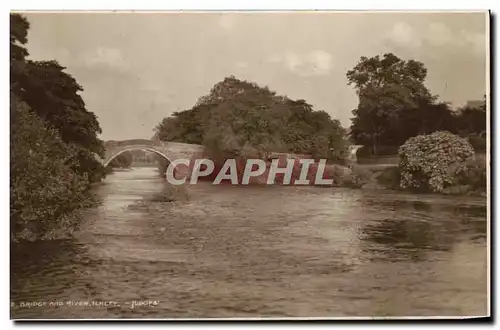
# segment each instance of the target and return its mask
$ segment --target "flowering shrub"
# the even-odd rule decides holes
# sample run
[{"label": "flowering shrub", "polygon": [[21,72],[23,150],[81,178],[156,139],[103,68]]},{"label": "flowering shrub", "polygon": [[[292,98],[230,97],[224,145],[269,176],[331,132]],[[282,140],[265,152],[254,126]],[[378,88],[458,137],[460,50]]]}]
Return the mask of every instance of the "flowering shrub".
[{"label": "flowering shrub", "polygon": [[474,157],[474,150],[470,143],[466,140],[448,132],[441,131],[426,135],[421,135],[408,139],[399,149],[399,167],[401,171],[401,179],[400,184],[402,188],[412,188],[422,190],[430,190],[434,192],[442,192],[444,188],[455,184],[461,175],[466,169],[467,162]]}]

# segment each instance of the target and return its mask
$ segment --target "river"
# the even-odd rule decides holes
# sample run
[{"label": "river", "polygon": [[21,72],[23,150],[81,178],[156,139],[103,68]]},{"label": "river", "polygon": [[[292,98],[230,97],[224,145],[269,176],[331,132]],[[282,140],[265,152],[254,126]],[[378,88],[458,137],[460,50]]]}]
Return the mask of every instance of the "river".
[{"label": "river", "polygon": [[109,318],[304,317],[403,316],[475,316],[487,314],[487,228],[485,199],[471,197],[463,198],[374,191],[304,187],[255,186],[215,186],[205,183],[187,187],[189,200],[173,203],[152,202],[142,205],[141,201],[165,189],[165,180],[158,178],[155,168],[137,168],[112,174],[96,189],[101,205],[86,212],[85,221],[74,239],[19,244],[11,250],[11,317],[16,319],[51,318]]}]

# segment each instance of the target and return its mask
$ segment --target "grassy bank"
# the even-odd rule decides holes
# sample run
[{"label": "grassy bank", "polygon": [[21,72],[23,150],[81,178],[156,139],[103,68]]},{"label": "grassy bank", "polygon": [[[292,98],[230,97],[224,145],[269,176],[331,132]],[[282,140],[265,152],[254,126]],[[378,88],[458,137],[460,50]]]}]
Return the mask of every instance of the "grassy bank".
[{"label": "grassy bank", "polygon": [[[401,174],[398,165],[365,164],[353,166],[351,172],[337,181],[341,183],[337,186],[361,189],[373,189],[396,190],[414,191],[416,190],[403,189],[400,184]],[[469,162],[467,165],[467,171],[456,180],[455,184],[446,188],[442,193],[446,195],[482,195],[486,193],[486,163],[484,159],[480,158]],[[420,193],[427,191],[418,191]]]}]

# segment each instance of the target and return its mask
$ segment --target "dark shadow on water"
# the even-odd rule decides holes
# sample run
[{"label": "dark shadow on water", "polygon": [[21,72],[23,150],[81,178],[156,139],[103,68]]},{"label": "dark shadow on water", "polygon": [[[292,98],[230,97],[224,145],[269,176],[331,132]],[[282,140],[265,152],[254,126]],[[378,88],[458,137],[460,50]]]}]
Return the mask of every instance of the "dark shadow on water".
[{"label": "dark shadow on water", "polygon": [[431,210],[431,204],[421,201],[415,201],[408,203],[411,204],[414,209],[419,211],[430,212]]},{"label": "dark shadow on water", "polygon": [[86,250],[83,245],[77,244],[71,240],[56,240],[54,241],[46,241],[19,243],[11,246],[10,288],[11,301],[34,301],[39,299],[41,292],[46,292],[48,298],[54,293],[62,292],[66,289],[70,288],[75,285],[75,280],[78,276],[78,267],[87,264],[91,261],[86,260]]},{"label": "dark shadow on water", "polygon": [[[365,251],[369,251],[376,256],[391,261],[402,260],[423,261],[433,257],[433,251],[448,251],[452,249],[454,244],[461,240],[472,240],[485,239],[487,226],[486,217],[486,207],[481,205],[434,204],[427,201],[389,201],[391,207],[384,208],[384,217],[379,219],[372,219],[362,228],[362,239],[367,243],[363,245]],[[372,207],[373,201],[369,201]]]},{"label": "dark shadow on water", "polygon": [[45,267],[49,264],[54,263],[72,261],[78,256],[82,254],[83,250],[85,249],[83,245],[77,243],[73,240],[54,240],[50,241],[25,242],[11,245],[11,271],[15,273],[18,272],[27,272],[26,265],[29,264],[30,268]]},{"label": "dark shadow on water", "polygon": [[433,226],[428,222],[420,221],[410,221],[402,219],[385,219],[380,222],[375,224],[369,224],[363,228],[363,233],[364,239],[378,245],[367,244],[365,249],[377,254],[381,254],[386,258],[392,261],[404,259],[415,261],[425,261],[428,250],[441,251],[445,251],[451,248],[453,241],[453,237],[444,236],[439,238],[437,233],[433,230]]}]

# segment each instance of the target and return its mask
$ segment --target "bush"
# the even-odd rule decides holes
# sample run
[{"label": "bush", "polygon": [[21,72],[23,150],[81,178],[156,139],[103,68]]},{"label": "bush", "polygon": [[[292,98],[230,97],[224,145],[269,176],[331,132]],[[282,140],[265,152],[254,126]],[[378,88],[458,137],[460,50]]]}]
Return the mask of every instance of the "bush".
[{"label": "bush", "polygon": [[11,237],[12,241],[23,240],[49,239],[70,234],[78,225],[80,220],[76,213],[79,208],[87,205],[89,201],[86,194],[88,181],[86,177],[74,173],[71,168],[76,151],[61,140],[57,131],[47,127],[46,123],[30,110],[26,104],[11,96],[11,144],[10,151],[11,163],[10,204]]},{"label": "bush", "polygon": [[487,147],[487,144],[486,139],[487,138],[475,135],[474,135],[468,137],[468,141],[477,152],[482,152],[486,151]]},{"label": "bush", "polygon": [[474,159],[467,161],[465,170],[461,174],[459,178],[459,182],[461,185],[465,185],[469,186],[471,190],[476,191],[486,191],[487,176],[486,169],[486,163],[484,159]]},{"label": "bush", "polygon": [[474,149],[467,140],[448,132],[441,131],[426,135],[420,135],[409,139],[399,148],[399,166],[401,173],[401,187],[437,192],[442,192],[445,188],[456,184],[460,177],[467,169],[467,161],[471,160],[474,156]]}]

